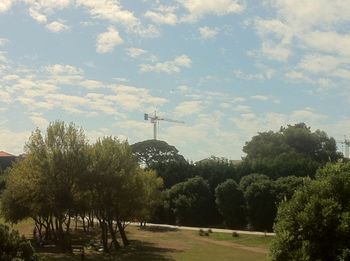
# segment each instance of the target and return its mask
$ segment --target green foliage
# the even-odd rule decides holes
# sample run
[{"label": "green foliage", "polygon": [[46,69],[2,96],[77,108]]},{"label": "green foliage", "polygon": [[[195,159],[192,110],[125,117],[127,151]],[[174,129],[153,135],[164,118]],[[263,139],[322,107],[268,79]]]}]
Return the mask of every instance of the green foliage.
[{"label": "green foliage", "polygon": [[268,230],[272,230],[273,221],[276,215],[276,195],[274,183],[273,181],[268,179],[261,178],[249,184],[244,191],[244,196],[247,203],[247,216],[250,226],[255,230],[261,231]]},{"label": "green foliage", "polygon": [[285,201],[280,205],[275,226],[276,237],[271,248],[272,258],[274,260],[349,260],[350,240],[350,164],[336,164],[334,165],[328,165],[317,173],[316,180],[306,180],[303,185],[294,195],[290,201]]},{"label": "green foliage", "polygon": [[152,165],[152,169],[155,170],[159,177],[163,179],[165,189],[168,189],[178,183],[183,182],[190,178],[194,177],[194,170],[193,172],[194,166],[190,164],[186,161],[171,161],[169,162],[159,162],[155,164]]},{"label": "green foliage", "polygon": [[[150,217],[152,209],[159,199],[159,190],[162,185],[162,180],[152,171],[145,171],[140,168],[127,142],[121,142],[114,138],[108,137],[99,140],[93,145],[88,145],[82,129],[78,128],[73,124],[68,125],[63,122],[57,121],[49,125],[44,137],[39,130],[34,131],[26,145],[26,158],[16,162],[9,172],[6,189],[2,196],[2,214],[6,220],[15,223],[28,218],[34,219],[40,241],[45,235],[45,241],[52,240],[65,250],[71,251],[70,234],[71,219],[79,216],[85,221],[88,215],[91,224],[94,217],[99,219],[103,236],[104,248],[107,252],[108,233],[110,233],[114,246],[118,248],[116,237],[117,232],[121,235],[124,245],[128,243],[122,222],[136,219],[145,220]],[[114,221],[117,221],[117,229]]]},{"label": "green foliage", "polygon": [[294,176],[289,176],[287,177],[283,177],[279,178],[274,182],[277,202],[280,202],[284,200],[289,200],[293,195],[297,189],[301,187],[304,183],[305,180],[309,180],[309,178],[298,177]]},{"label": "green foliage", "polygon": [[232,237],[236,238],[240,236],[239,235],[238,233],[234,231],[232,234]]},{"label": "green foliage", "polygon": [[0,224],[0,260],[6,261],[17,260],[31,261],[38,260],[34,250],[29,241],[24,238],[24,236],[20,237],[18,231],[10,231],[9,227],[4,225]]},{"label": "green foliage", "polygon": [[141,165],[151,168],[156,164],[160,163],[179,162],[184,162],[185,160],[183,156],[178,153],[178,150],[174,146],[170,145],[164,141],[156,140],[148,140],[140,142],[131,145],[133,153],[139,161]]},{"label": "green foliage", "polygon": [[137,161],[133,158],[131,149],[127,142],[121,142],[114,138],[110,137],[106,137],[97,141],[92,149],[92,163],[90,171],[91,185],[93,193],[93,209],[104,215],[116,220],[131,220],[135,218],[146,218],[149,208],[159,197],[157,192],[162,185],[162,180],[156,177],[155,173],[152,171],[145,172],[139,168]]},{"label": "green foliage", "polygon": [[217,186],[215,191],[216,203],[220,213],[222,215],[224,222],[228,227],[233,228],[242,228],[246,223],[245,216],[246,218],[245,211],[246,204],[243,193],[239,188],[237,184],[234,180],[229,179],[223,183]]},{"label": "green foliage", "polygon": [[174,215],[176,219],[175,222],[180,225],[202,225],[207,223],[208,213],[212,210],[213,206],[209,205],[208,202],[211,202],[211,195],[208,183],[204,179],[200,177],[195,177],[190,179],[185,182],[179,183],[174,186],[170,189],[166,191],[166,199],[165,204],[167,205],[167,209]]},{"label": "green foliage", "polygon": [[318,130],[313,132],[303,123],[292,125],[288,125],[286,128],[282,127],[278,133],[272,131],[260,133],[252,138],[242,149],[247,155],[245,160],[250,166],[252,172],[262,173],[274,178],[293,175],[298,176],[313,176],[318,168],[324,165],[328,162],[336,162],[341,156],[336,149],[336,143],[334,139],[328,136],[325,132]]}]

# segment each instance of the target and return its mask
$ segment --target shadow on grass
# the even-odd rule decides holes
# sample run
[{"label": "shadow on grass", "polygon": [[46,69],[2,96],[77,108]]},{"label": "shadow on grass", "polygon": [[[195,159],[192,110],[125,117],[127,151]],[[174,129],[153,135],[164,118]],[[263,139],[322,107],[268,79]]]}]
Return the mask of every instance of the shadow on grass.
[{"label": "shadow on grass", "polygon": [[[122,248],[116,252],[110,254],[106,254],[92,250],[85,250],[85,260],[118,260],[135,261],[140,260],[170,261],[175,260],[168,255],[174,252],[178,252],[179,250],[172,249],[168,248],[162,248],[155,246],[155,244],[149,242],[145,242],[137,240],[130,240],[130,244],[127,248]],[[56,247],[37,248],[37,252],[41,258],[41,260],[56,261],[60,260],[65,261],[81,260],[81,252],[75,252],[75,254],[63,253]]]},{"label": "shadow on grass", "polygon": [[147,226],[145,227],[141,227],[138,229],[151,232],[173,232],[180,231],[176,228],[167,227],[153,226]]}]

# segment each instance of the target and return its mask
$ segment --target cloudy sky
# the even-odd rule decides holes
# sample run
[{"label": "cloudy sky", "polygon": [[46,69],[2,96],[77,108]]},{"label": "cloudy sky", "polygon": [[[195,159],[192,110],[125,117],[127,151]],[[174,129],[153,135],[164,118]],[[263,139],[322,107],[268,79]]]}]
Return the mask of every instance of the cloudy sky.
[{"label": "cloudy sky", "polygon": [[15,154],[22,153],[24,143],[35,128],[45,129],[49,122],[59,119],[82,126],[90,140],[107,135],[127,137],[130,143],[152,138],[152,124],[143,120],[143,113],[151,113],[156,109],[161,117],[185,121],[182,125],[162,121],[159,126],[159,138],[175,145],[187,159],[197,160],[214,155],[238,160],[242,155],[242,145],[256,133],[299,122],[305,122],[314,130],[320,128],[340,141],[346,135],[350,136],[350,1],[338,0],[148,0],[0,0],[0,149]]}]

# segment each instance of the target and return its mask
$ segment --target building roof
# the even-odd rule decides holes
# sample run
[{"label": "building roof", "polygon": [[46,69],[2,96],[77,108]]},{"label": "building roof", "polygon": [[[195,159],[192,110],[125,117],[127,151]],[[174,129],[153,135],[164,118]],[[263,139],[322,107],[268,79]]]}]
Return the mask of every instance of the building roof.
[{"label": "building roof", "polygon": [[14,157],[14,155],[8,153],[3,151],[0,151],[0,157]]}]

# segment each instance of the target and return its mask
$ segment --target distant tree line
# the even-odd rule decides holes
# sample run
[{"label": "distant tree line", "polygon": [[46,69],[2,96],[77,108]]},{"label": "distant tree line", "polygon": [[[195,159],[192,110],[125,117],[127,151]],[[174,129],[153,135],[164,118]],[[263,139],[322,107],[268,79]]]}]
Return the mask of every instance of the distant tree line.
[{"label": "distant tree line", "polygon": [[246,143],[243,149],[246,155],[239,164],[233,163],[228,160],[214,157],[194,163],[186,161],[179,153],[177,149],[163,141],[149,140],[132,145],[133,152],[143,166],[147,169],[155,170],[159,177],[163,178],[164,186],[161,201],[157,207],[152,218],[152,222],[186,225],[208,226],[221,225],[232,228],[245,228],[259,230],[272,230],[279,203],[285,199],[290,199],[296,190],[308,180],[313,178],[317,170],[329,163],[334,163],[343,158],[341,153],[337,152],[335,140],[324,132],[319,130],[313,131],[303,123],[283,127],[277,132],[270,131],[259,133]]},{"label": "distant tree line", "polygon": [[101,233],[101,241],[106,252],[112,249],[119,250],[120,244],[117,238],[121,238],[123,245],[128,245],[128,239],[125,230],[125,221],[147,219],[151,212],[151,207],[157,200],[162,181],[152,170],[144,170],[140,168],[127,142],[122,142],[112,137],[99,138],[93,145],[88,144],[82,129],[72,124],[57,121],[50,124],[44,136],[38,129],[34,131],[25,146],[26,158],[16,162],[9,171],[6,181],[6,186],[1,199],[1,212],[6,221],[16,223],[31,217],[35,222],[35,228],[36,234],[40,241],[53,241],[67,251],[71,251],[71,232],[75,222],[82,221],[84,231],[88,231],[97,220]]}]

